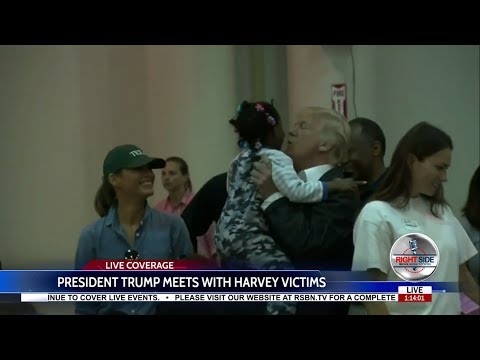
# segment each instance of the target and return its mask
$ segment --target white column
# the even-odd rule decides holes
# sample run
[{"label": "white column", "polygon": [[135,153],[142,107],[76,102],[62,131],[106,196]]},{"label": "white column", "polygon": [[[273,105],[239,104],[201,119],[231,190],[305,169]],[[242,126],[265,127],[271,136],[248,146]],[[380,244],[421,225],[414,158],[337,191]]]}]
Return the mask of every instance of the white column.
[{"label": "white column", "polygon": [[0,51],[0,76],[2,83],[0,95],[0,163],[2,170],[2,185],[0,189],[0,227],[2,231],[0,254],[4,269],[73,266],[74,251],[82,223],[87,220],[85,208],[93,203],[94,188],[89,195],[83,181],[86,174],[84,149],[88,146],[88,139],[84,135],[81,121],[77,48],[73,46],[1,46]]},{"label": "white column", "polygon": [[[341,46],[337,47],[333,46],[311,45],[291,45],[287,47],[289,103],[290,121],[292,121],[295,115],[302,107],[309,106],[318,106],[331,107],[331,88],[332,84],[346,82],[347,78],[345,74],[345,55],[349,50],[349,46]],[[350,118],[352,105],[348,102],[348,112]],[[351,86],[347,80],[347,94],[350,92]]]},{"label": "white column", "polygon": [[[214,175],[226,171],[237,150],[236,139],[233,128],[228,122],[235,114],[238,100],[236,94],[234,46],[147,46],[147,124],[146,134],[149,140],[149,151],[164,157],[177,155],[184,158],[189,165],[194,189],[198,190],[203,183]],[[159,180],[156,186],[156,200],[165,195]]]},{"label": "white column", "polygon": [[[382,126],[383,119],[377,118],[377,78],[376,74],[377,68],[376,55],[377,45],[354,45],[352,48],[351,60],[352,78],[352,84],[349,98],[349,102],[355,106],[357,117],[365,117],[373,120],[377,122]],[[348,118],[352,119],[355,112]]]},{"label": "white column", "polygon": [[287,64],[287,46],[283,45],[269,45],[264,47],[264,71],[265,93],[265,100],[269,101],[274,98],[274,104],[282,117],[282,124],[284,130],[288,129],[288,121],[289,117],[288,104]]}]

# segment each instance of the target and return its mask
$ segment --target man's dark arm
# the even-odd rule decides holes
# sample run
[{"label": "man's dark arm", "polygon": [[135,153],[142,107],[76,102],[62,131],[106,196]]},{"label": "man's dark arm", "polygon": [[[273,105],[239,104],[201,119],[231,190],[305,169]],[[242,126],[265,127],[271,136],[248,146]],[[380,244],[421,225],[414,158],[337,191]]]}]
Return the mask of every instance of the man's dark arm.
[{"label": "man's dark arm", "polygon": [[[355,219],[360,207],[360,203],[357,192],[342,192],[333,194],[326,200],[316,204],[305,204],[291,203],[285,198],[280,198],[267,207],[264,212],[272,235],[277,243],[292,260],[301,259],[318,258],[318,254],[325,259],[343,252],[339,247],[353,247],[353,240],[351,236]],[[352,243],[339,244],[339,240]]]},{"label": "man's dark arm", "polygon": [[226,187],[226,173],[223,173],[211,178],[195,195],[191,201],[181,214],[189,232],[192,243],[196,252],[197,250],[197,236],[202,236],[207,232],[212,222],[217,222],[226,201],[227,196]]},{"label": "man's dark arm", "polygon": [[[204,210],[202,211],[203,206],[204,202],[201,197],[197,194],[191,201],[187,207],[184,210],[181,215],[187,227],[192,244],[195,252],[197,251],[197,236],[200,236],[206,232],[210,224],[206,225],[209,219],[207,212]],[[205,228],[205,230],[202,234],[202,232]]]}]

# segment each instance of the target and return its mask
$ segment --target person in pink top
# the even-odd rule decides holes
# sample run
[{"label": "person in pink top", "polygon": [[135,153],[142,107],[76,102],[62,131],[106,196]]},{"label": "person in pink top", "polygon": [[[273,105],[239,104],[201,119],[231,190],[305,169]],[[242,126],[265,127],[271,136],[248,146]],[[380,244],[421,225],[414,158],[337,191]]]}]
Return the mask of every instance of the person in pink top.
[{"label": "person in pink top", "polygon": [[[154,207],[158,210],[173,214],[180,216],[183,211],[187,206],[195,195],[193,191],[189,173],[188,165],[185,160],[179,157],[170,157],[166,159],[166,165],[162,170],[161,174],[163,187],[167,191],[169,195]],[[196,246],[198,255],[211,259],[215,258],[216,252],[214,242],[215,225],[212,223],[208,230],[204,235],[197,237],[197,242]]]}]

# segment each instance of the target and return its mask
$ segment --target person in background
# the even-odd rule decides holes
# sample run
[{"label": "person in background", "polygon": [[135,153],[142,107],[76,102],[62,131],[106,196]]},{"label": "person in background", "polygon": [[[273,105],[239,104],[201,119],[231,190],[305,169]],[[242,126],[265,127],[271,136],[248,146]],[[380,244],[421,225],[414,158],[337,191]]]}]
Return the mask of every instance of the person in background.
[{"label": "person in background", "polygon": [[[478,252],[480,251],[480,166],[478,166],[470,182],[468,195],[466,203],[462,210],[462,216],[460,221]],[[472,275],[478,284],[480,284],[480,255],[477,253],[477,255],[470,259],[467,265]]]},{"label": "person in background", "polygon": [[[351,131],[351,141],[349,155],[349,161],[345,167],[347,172],[349,172],[353,178],[358,179],[366,180],[367,184],[364,186],[360,186],[360,200],[363,207],[378,189],[386,175],[388,169],[385,167],[384,158],[386,147],[386,143],[384,134],[380,126],[372,120],[367,118],[359,117],[351,120],[349,123]],[[367,313],[365,307],[360,303],[351,303],[350,315],[358,315]]]},{"label": "person in background", "polygon": [[[168,196],[159,202],[155,207],[158,210],[180,216],[195,196],[192,190],[192,185],[189,173],[188,165],[184,159],[175,156],[166,159],[166,166],[162,170],[162,182],[164,189],[168,192]],[[213,259],[217,256],[214,242],[215,224],[211,221],[205,231],[194,238],[193,245],[199,255],[208,259]]]},{"label": "person in background", "polygon": [[353,173],[353,178],[360,180],[364,180],[368,183],[364,186],[360,186],[360,199],[363,206],[367,202],[378,189],[386,175],[388,169],[384,166],[384,159],[386,144],[384,133],[378,124],[372,120],[365,118],[356,118],[349,122],[351,130],[351,146],[349,154],[349,162],[347,165],[347,170]]},{"label": "person in background", "polygon": [[[128,144],[118,146],[109,151],[104,160],[102,183],[95,197],[94,207],[100,218],[87,226],[81,231],[75,257],[75,269],[82,269],[92,260],[117,260],[121,259],[160,260],[173,260],[190,256],[194,253],[187,229],[181,218],[150,208],[147,199],[154,194],[155,175],[152,170],[164,168],[166,162],[162,159],[148,156],[137,146]],[[116,314],[135,315],[152,315],[157,313],[157,304],[150,302],[78,302],[75,307],[75,314],[96,315]],[[159,303],[160,308],[164,305]]]},{"label": "person in background", "polygon": [[[390,251],[396,240],[409,233],[420,233],[426,235],[435,242],[441,257],[439,264],[429,280],[433,282],[459,282],[460,290],[478,304],[479,298],[478,286],[469,271],[466,264],[477,252],[465,231],[447,204],[443,192],[443,183],[447,181],[447,171],[450,166],[453,146],[450,136],[435,126],[422,122],[410,129],[399,142],[393,154],[390,169],[371,202],[366,204],[357,218],[354,229],[354,253],[352,271],[365,271],[371,274],[372,278],[379,281],[400,281],[390,265]],[[368,315],[459,315],[461,311],[460,294],[450,293],[433,294],[431,302],[414,303],[392,302],[365,302]]]},{"label": "person in background", "polygon": [[205,183],[193,197],[181,214],[182,217],[186,225],[195,248],[196,247],[197,237],[207,232],[213,223],[218,223],[221,213],[226,201],[227,195],[226,182],[227,184],[227,173],[226,172],[214,176]]}]

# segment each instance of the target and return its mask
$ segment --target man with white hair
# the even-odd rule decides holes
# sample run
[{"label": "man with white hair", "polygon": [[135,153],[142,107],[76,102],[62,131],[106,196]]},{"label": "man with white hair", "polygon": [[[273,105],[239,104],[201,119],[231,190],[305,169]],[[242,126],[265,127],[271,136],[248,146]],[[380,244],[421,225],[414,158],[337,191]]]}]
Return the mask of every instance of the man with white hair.
[{"label": "man with white hair", "polygon": [[[271,171],[271,164],[268,159],[264,158],[255,163],[252,172],[252,180],[257,184],[259,192],[264,200],[262,207],[273,237],[297,269],[310,269],[350,271],[353,254],[353,228],[355,219],[360,209],[359,195],[355,192],[337,192],[329,194],[325,201],[307,204],[292,203],[278,191],[272,180]],[[329,109],[318,107],[308,107],[300,111],[288,134],[286,153],[292,158],[295,168],[303,179],[328,182],[344,176],[342,164],[348,160],[348,152],[350,140],[350,130],[348,122],[339,114]],[[333,303],[321,303],[306,302],[298,303],[297,314],[347,314],[349,304],[337,302]]]}]

